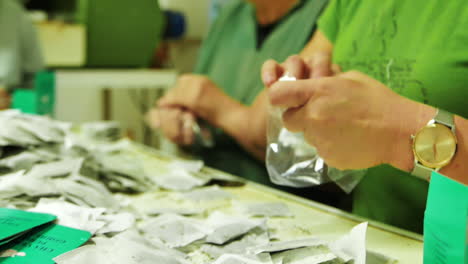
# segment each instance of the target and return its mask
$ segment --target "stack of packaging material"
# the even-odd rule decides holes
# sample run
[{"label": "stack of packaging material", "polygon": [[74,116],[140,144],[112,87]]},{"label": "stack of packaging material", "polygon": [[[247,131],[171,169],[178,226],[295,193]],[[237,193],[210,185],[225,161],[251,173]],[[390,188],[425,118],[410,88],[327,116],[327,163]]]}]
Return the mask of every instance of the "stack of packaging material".
[{"label": "stack of packaging material", "polygon": [[[55,263],[155,263],[247,263],[291,263],[349,263],[364,264],[366,256],[365,243],[366,224],[360,225],[342,238],[324,239],[315,237],[278,243],[272,243],[275,237],[269,222],[271,218],[291,218],[295,217],[284,203],[241,203],[233,194],[214,184],[229,179],[213,175],[203,169],[203,162],[163,158],[148,157],[132,148],[132,143],[124,140],[111,142],[107,139],[102,142],[93,138],[85,137],[72,125],[37,116],[25,115],[12,111],[0,113],[0,207],[5,207],[55,215],[59,225],[87,231],[92,234],[91,240],[82,247],[54,258]],[[145,210],[136,209],[130,194],[146,195],[148,203]],[[11,248],[0,247],[0,256],[10,257]],[[12,257],[21,257],[17,253]]]}]

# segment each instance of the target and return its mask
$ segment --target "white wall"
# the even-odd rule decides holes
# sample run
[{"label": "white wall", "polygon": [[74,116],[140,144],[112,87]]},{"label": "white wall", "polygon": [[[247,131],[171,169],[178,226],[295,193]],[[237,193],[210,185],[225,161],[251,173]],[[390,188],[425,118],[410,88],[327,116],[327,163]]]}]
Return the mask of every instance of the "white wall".
[{"label": "white wall", "polygon": [[[158,89],[165,89],[171,86],[175,81],[178,74],[174,71],[138,70],[62,70],[56,72],[56,91],[55,118],[59,120],[77,123],[81,123],[102,120],[104,107],[103,102],[103,89],[111,89],[112,93],[110,103],[110,112],[112,120],[120,121],[125,132],[132,134],[134,139],[141,142],[143,138],[143,113],[146,110],[140,108],[141,104],[144,100],[149,105],[156,95]],[[142,90],[151,90],[146,98],[141,97],[141,92],[137,105],[132,99],[130,92],[144,91]]]},{"label": "white wall", "polygon": [[200,39],[204,37],[208,29],[209,23],[209,12],[210,0],[159,0],[160,4],[163,9],[168,9],[181,12],[185,14],[187,21],[188,26],[187,31],[187,38]]}]

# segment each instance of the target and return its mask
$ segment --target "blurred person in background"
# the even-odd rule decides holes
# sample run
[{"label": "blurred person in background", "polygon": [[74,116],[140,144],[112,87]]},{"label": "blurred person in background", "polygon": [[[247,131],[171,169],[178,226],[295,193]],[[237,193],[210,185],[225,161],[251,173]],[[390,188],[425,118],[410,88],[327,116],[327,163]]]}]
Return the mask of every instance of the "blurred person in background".
[{"label": "blurred person in background", "polygon": [[210,13],[209,11],[210,22],[211,22],[215,21],[222,9],[224,5],[230,1],[231,0],[211,0],[210,5]]},{"label": "blurred person in background", "polygon": [[194,142],[193,124],[198,121],[208,122],[213,128],[212,132],[214,136],[215,146],[211,148],[202,148],[198,153],[207,165],[263,184],[271,185],[265,166],[267,98],[260,76],[261,64],[270,57],[280,60],[286,59],[289,55],[302,50],[313,34],[316,28],[316,22],[321,12],[326,6],[328,0],[252,0],[248,1],[232,0],[225,4],[203,43],[195,69],[194,74],[188,74],[180,77],[176,84],[157,104],[149,114],[150,125],[161,130],[171,140],[181,146],[192,146]]},{"label": "blurred person in background", "polygon": [[15,87],[28,88],[33,87],[34,74],[43,69],[44,65],[40,47],[36,32],[34,27],[26,12],[22,6],[22,1],[14,0],[2,0],[0,3],[0,93],[0,109],[7,109],[10,105],[10,93]]}]

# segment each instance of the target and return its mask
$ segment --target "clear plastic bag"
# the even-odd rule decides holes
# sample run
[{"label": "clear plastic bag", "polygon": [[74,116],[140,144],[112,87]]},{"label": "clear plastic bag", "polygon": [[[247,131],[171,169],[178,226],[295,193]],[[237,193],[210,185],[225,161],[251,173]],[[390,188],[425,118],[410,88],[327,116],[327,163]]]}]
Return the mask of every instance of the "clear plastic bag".
[{"label": "clear plastic bag", "polygon": [[[350,170],[342,171],[328,166],[318,154],[316,148],[310,145],[306,142],[302,133],[292,133],[285,128],[282,121],[283,110],[275,107],[269,106],[268,132],[267,137],[268,142],[267,147],[266,164],[270,179],[274,183],[280,185],[300,188],[316,186],[334,181],[342,190],[349,194],[360,181],[367,170]],[[290,77],[284,77],[279,81],[295,81]]]}]

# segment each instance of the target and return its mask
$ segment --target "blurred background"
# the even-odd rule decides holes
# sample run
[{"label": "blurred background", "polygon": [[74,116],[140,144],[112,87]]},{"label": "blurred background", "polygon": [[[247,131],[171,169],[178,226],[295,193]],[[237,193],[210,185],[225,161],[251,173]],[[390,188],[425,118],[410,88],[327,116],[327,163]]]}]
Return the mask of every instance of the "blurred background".
[{"label": "blurred background", "polygon": [[[22,36],[18,36],[20,43],[15,46],[28,45],[27,51],[35,50],[31,46],[37,46],[37,54],[28,54],[34,59],[24,59],[25,55],[19,51],[15,60],[19,61],[20,81],[8,82],[8,73],[0,77],[0,86],[10,91],[12,108],[20,109],[25,112],[51,116],[60,120],[78,123],[103,120],[115,120],[121,122],[124,133],[137,141],[157,147],[161,144],[157,136],[153,135],[143,122],[143,115],[163,92],[174,83],[178,74],[192,71],[199,47],[220,7],[226,0],[94,0],[4,0],[22,6],[25,17],[24,21],[5,21],[1,23],[12,25],[14,23],[32,23],[33,30],[18,29]],[[27,65],[36,65],[26,73],[29,77],[25,79]],[[13,53],[6,47],[3,55]],[[3,12],[10,12],[4,2]]]}]

